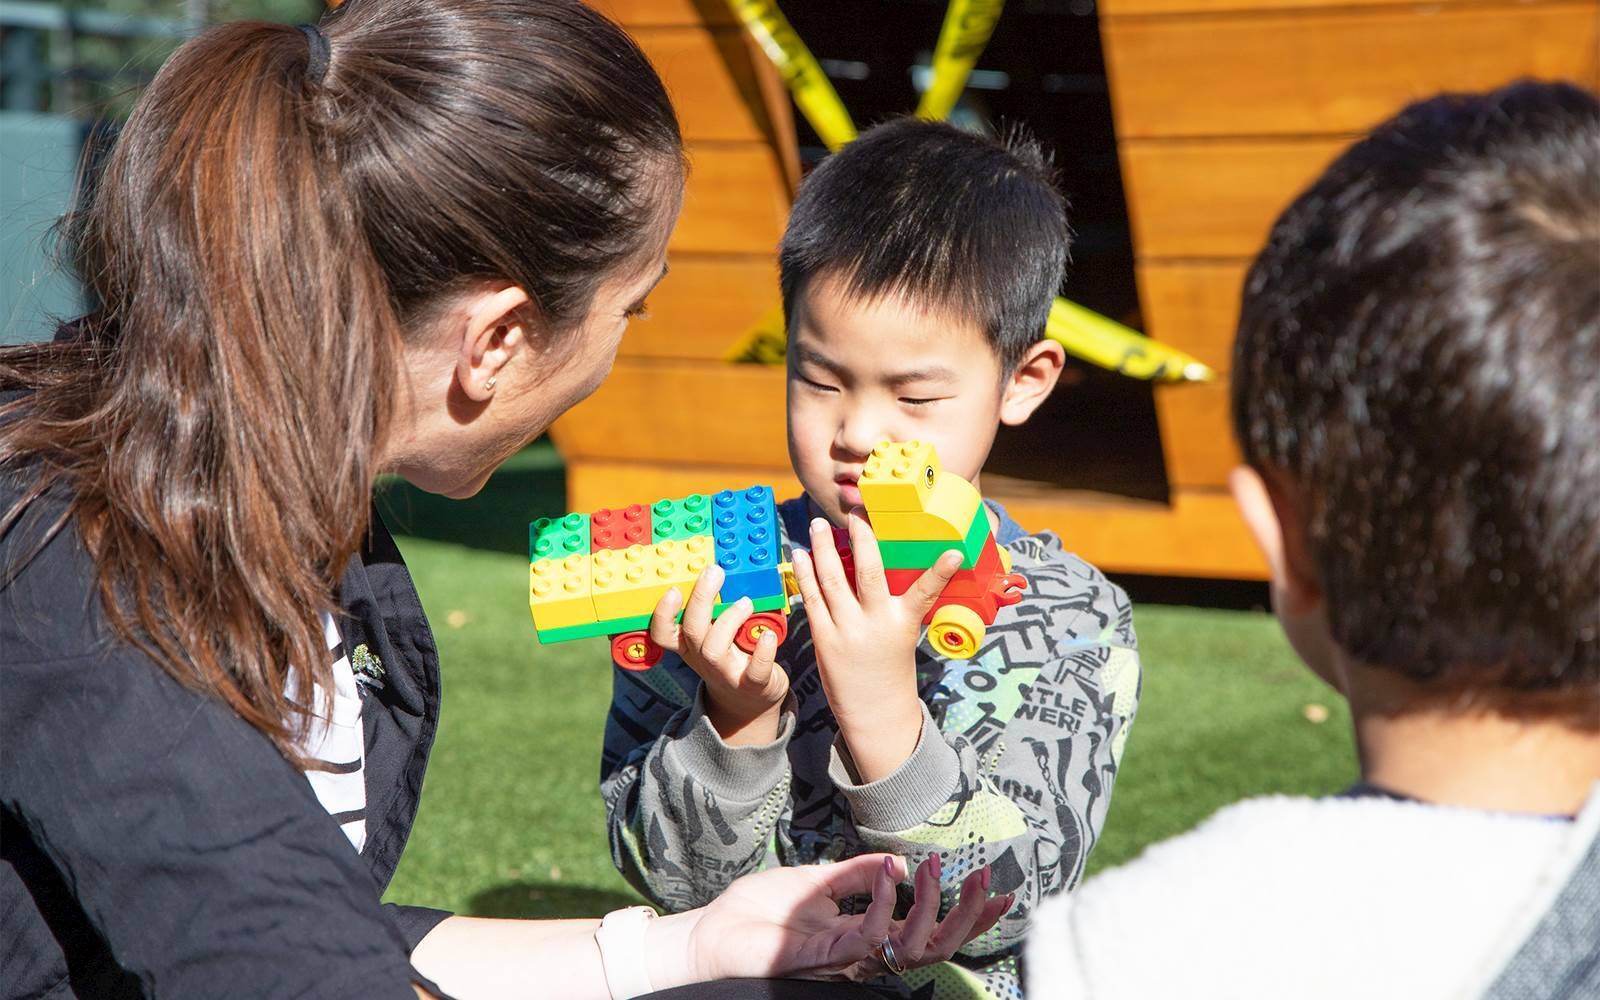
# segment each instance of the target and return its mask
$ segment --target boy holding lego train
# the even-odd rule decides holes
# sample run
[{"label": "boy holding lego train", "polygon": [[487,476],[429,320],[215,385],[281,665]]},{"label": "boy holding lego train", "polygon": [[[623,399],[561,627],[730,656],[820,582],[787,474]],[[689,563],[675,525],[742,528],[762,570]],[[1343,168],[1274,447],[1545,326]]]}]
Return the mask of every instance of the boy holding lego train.
[{"label": "boy holding lego train", "polygon": [[[962,560],[949,552],[904,595],[891,596],[857,486],[866,461],[881,441],[931,442],[945,471],[976,483],[1000,424],[1022,424],[1053,390],[1065,359],[1060,347],[1042,336],[1048,309],[1063,280],[1069,236],[1064,207],[1040,149],[1029,141],[998,142],[909,118],[875,128],[816,169],[800,190],[781,248],[781,282],[789,331],[788,427],[791,460],[807,495],[781,505],[784,538],[804,600],[781,647],[769,632],[748,655],[733,640],[752,610],[745,600],[711,621],[722,573],[709,568],[686,600],[672,590],[657,609],[650,635],[671,653],[648,672],[617,671],[601,769],[613,862],[642,893],[669,910],[686,909],[713,897],[739,875],[769,866],[812,864],[871,851],[903,853],[913,864],[922,903],[906,916],[914,927],[956,904],[965,874],[990,863],[993,891],[1014,894],[1015,904],[996,927],[939,963],[885,984],[931,997],[1020,997],[1020,947],[1029,912],[1046,896],[1075,886],[1100,829],[1138,698],[1140,672],[1129,602],[1095,568],[1068,553],[1054,533],[1028,533],[991,501],[984,508],[995,539],[1028,583],[1022,602],[1002,609],[975,655],[961,661],[942,659],[921,636],[923,618]],[[834,545],[834,527],[848,529],[854,560],[854,589]],[[892,939],[884,957],[888,972],[921,956],[895,953]]]}]

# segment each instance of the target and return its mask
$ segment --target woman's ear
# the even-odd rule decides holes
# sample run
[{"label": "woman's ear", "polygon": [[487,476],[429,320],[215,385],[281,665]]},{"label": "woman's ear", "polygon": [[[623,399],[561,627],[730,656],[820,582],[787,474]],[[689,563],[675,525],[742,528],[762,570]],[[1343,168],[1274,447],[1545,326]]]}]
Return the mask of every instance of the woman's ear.
[{"label": "woman's ear", "polygon": [[1051,394],[1061,375],[1065,360],[1065,352],[1059,343],[1049,339],[1042,339],[1027,349],[1016,368],[1006,380],[1002,395],[999,416],[1001,424],[1012,426],[1023,424]]},{"label": "woman's ear", "polygon": [[521,286],[488,286],[468,296],[458,314],[463,317],[456,362],[456,380],[462,393],[474,402],[485,403],[492,398],[502,374],[512,357],[525,348],[530,341],[529,318],[531,298]]},{"label": "woman's ear", "polygon": [[1299,615],[1314,610],[1322,601],[1322,592],[1305,534],[1303,513],[1297,490],[1280,477],[1264,477],[1255,469],[1242,465],[1235,468],[1229,476],[1229,486],[1241,515],[1268,564],[1277,597],[1288,605],[1279,609],[1282,614]]}]

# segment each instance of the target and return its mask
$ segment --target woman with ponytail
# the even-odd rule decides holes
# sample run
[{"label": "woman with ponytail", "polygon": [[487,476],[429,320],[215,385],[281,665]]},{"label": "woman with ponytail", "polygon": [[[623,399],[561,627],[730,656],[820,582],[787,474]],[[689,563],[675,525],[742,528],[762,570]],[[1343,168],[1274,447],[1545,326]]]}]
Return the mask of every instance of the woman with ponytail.
[{"label": "woman with ponytail", "polygon": [[[605,998],[727,976],[868,977],[882,973],[888,936],[932,957],[989,927],[1000,913],[976,885],[941,923],[920,906],[906,922],[891,919],[902,862],[881,856],[753,875],[706,909],[650,920],[630,910],[596,921],[489,921],[378,903],[411,827],[439,709],[439,669],[419,599],[370,498],[375,476],[390,471],[429,491],[462,498],[605,377],[627,322],[665,270],[665,247],[681,201],[684,163],[678,124],[659,79],[625,33],[573,0],[353,0],[314,27],[243,23],[216,27],[180,48],[146,91],[66,234],[95,307],[48,343],[0,349],[0,997],[533,995]],[[384,668],[358,686],[349,660],[360,649]],[[840,914],[839,898],[870,895],[864,914]]]}]

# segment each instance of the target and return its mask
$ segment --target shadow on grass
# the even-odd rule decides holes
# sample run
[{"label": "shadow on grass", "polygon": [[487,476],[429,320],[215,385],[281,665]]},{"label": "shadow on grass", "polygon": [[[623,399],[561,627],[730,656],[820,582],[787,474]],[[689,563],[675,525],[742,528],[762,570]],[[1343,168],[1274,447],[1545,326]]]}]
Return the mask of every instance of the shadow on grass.
[{"label": "shadow on grass", "polygon": [[378,489],[378,505],[392,533],[453,543],[477,549],[526,555],[528,551],[528,523],[539,516],[555,516],[565,513],[565,472],[561,460],[548,440],[539,441],[510,459],[496,471],[478,494],[466,500],[455,500],[422,491],[398,478],[387,479]]},{"label": "shadow on grass", "polygon": [[619,908],[637,905],[643,902],[639,897],[622,892],[552,882],[520,881],[490,888],[476,894],[469,901],[466,914],[472,916],[508,918],[572,918],[599,917]]}]

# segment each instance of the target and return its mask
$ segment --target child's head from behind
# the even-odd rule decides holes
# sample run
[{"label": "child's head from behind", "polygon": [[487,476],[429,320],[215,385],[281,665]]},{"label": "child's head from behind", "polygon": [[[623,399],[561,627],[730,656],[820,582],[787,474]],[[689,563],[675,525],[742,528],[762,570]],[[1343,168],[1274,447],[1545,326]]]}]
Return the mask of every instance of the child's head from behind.
[{"label": "child's head from behind", "polygon": [[1439,97],[1410,106],[1345,153],[1281,216],[1246,281],[1232,376],[1235,426],[1248,469],[1234,474],[1235,494],[1274,571],[1274,602],[1292,640],[1314,669],[1339,685],[1348,665],[1464,706],[1533,704],[1533,691],[1560,707],[1600,683],[1600,450],[1596,426],[1600,389],[1600,102],[1584,91],[1561,85],[1519,84],[1485,95]]},{"label": "child's head from behind", "polygon": [[883,440],[923,439],[935,445],[945,468],[966,478],[976,478],[1001,423],[1020,424],[1050,394],[1064,359],[1059,346],[1042,338],[1048,311],[1064,277],[1069,238],[1064,206],[1046,159],[1036,144],[1021,138],[1000,142],[934,123],[901,118],[872,129],[818,167],[801,187],[781,246],[781,283],[788,326],[788,418],[791,461],[809,496],[838,523],[861,501],[854,483],[868,454]]}]

